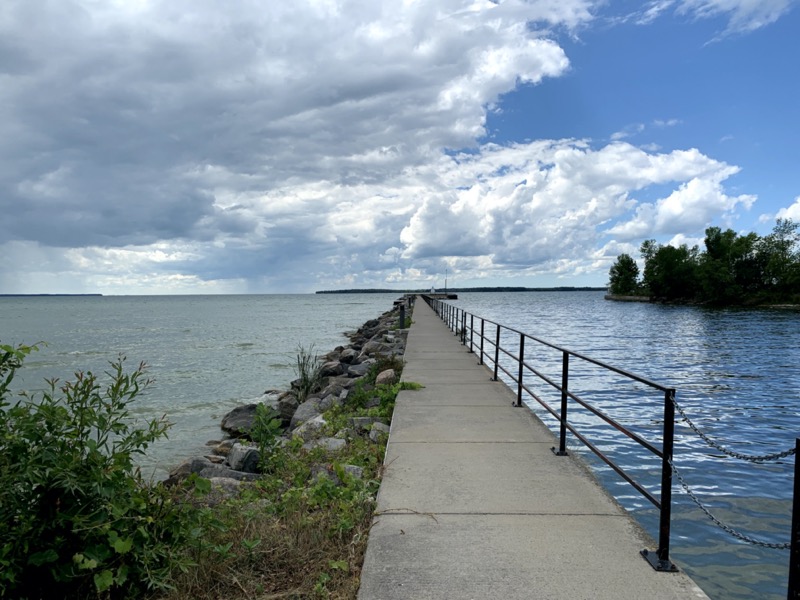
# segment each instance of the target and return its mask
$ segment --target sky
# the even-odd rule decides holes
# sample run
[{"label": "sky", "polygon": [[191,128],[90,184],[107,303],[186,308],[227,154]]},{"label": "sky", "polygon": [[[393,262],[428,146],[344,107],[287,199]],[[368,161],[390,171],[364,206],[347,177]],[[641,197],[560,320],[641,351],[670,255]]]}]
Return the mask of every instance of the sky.
[{"label": "sky", "polygon": [[778,217],[800,221],[800,173],[796,143],[800,127],[800,0],[293,0],[289,2],[242,0],[4,0],[0,5],[0,293],[204,294],[299,293],[348,288],[414,289],[449,286],[604,286],[613,262],[623,251],[638,259],[643,240],[701,246],[707,226],[768,235]]}]

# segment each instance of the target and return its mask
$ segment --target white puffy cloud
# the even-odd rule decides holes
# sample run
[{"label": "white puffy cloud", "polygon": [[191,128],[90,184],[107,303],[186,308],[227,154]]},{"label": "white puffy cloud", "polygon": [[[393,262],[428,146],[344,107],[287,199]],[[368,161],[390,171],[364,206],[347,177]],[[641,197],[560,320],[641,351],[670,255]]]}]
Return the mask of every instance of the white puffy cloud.
[{"label": "white puffy cloud", "polygon": [[800,196],[795,198],[794,203],[787,207],[780,209],[775,216],[775,219],[789,219],[796,222],[800,223]]},{"label": "white puffy cloud", "polygon": [[[484,256],[483,272],[514,267],[540,272],[579,274],[607,258],[605,251],[597,255],[598,244],[610,252],[623,246],[628,253],[644,239],[702,232],[713,220],[752,204],[754,196],[727,196],[722,182],[739,170],[693,150],[652,154],[625,143],[615,143],[595,150],[582,141],[563,140],[487,148],[479,155],[458,155],[443,170],[441,178],[460,188],[456,193],[427,200],[418,209],[400,237],[406,246],[405,257],[411,259],[438,256]],[[651,188],[670,189],[668,194],[652,202],[638,202],[634,196]],[[602,241],[612,235],[613,242]]]}]

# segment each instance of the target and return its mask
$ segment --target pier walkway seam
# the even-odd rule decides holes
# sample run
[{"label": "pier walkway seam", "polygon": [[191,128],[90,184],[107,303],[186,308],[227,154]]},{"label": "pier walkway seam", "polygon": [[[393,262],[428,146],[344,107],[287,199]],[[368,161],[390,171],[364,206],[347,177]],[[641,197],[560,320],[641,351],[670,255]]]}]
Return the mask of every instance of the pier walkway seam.
[{"label": "pier walkway seam", "polygon": [[491,374],[421,299],[417,298],[407,342],[403,380],[424,385],[423,389],[402,391],[398,394],[385,459],[385,469],[362,572],[358,600],[530,600],[707,600],[706,594],[684,573],[657,573],[638,552],[645,548],[655,550],[655,544],[577,458],[556,456],[551,450],[558,440],[528,408],[512,406],[516,396],[503,383],[491,381]]}]

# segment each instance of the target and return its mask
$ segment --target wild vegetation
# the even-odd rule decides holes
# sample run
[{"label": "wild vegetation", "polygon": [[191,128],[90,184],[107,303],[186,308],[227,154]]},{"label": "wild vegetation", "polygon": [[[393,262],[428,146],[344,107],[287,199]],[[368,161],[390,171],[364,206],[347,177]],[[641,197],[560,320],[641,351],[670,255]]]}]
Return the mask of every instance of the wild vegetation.
[{"label": "wild vegetation", "polygon": [[754,233],[740,235],[730,229],[724,231],[717,227],[706,228],[703,252],[697,247],[660,245],[654,240],[643,241],[640,250],[645,265],[641,276],[636,262],[629,254],[621,254],[609,270],[609,292],[615,295],[640,295],[658,301],[703,303],[713,305],[752,305],[785,303],[800,304],[800,225],[788,219],[778,219],[772,233],[762,237]]},{"label": "wild vegetation", "polygon": [[168,425],[162,418],[137,426],[132,423],[128,406],[149,383],[144,377],[144,364],[125,374],[122,358],[111,364],[109,385],[102,387],[94,373],[77,373],[75,380],[61,385],[55,379],[48,382],[49,388],[38,398],[24,397],[12,403],[8,388],[26,356],[37,348],[4,346],[0,346],[0,541],[0,596],[18,598],[86,598],[95,596],[120,597],[120,590],[130,597],[167,586],[175,569],[188,568],[190,562],[181,550],[195,534],[196,513],[186,506],[175,502],[163,487],[147,485],[133,459],[166,433]]},{"label": "wild vegetation", "polygon": [[[161,418],[139,425],[132,422],[128,406],[148,385],[144,364],[126,374],[122,357],[111,365],[104,387],[93,373],[79,373],[63,386],[54,380],[41,398],[12,401],[9,386],[26,356],[37,348],[0,345],[0,592],[1,598],[150,598],[355,598],[382,469],[386,435],[377,442],[355,435],[341,451],[305,450],[301,439],[282,439],[279,422],[269,410],[260,410],[252,436],[262,452],[262,476],[234,498],[215,505],[205,501],[211,483],[193,475],[182,488],[170,489],[143,480],[133,458],[166,433],[169,425]],[[329,410],[322,436],[345,432],[354,417],[367,416],[390,420],[398,391],[418,387],[407,383],[375,385],[376,374],[388,368],[402,370],[402,360],[392,357],[380,359],[349,393],[343,405]],[[315,389],[316,365],[300,352],[297,369],[306,369],[309,389]]]}]

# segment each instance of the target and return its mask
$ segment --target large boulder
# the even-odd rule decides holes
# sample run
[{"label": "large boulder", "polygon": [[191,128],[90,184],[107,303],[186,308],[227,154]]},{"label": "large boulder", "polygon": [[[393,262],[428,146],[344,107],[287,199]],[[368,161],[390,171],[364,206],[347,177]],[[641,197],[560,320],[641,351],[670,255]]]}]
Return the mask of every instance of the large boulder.
[{"label": "large boulder", "polygon": [[386,369],[378,374],[376,377],[375,384],[378,385],[389,385],[394,384],[397,380],[397,375],[393,369]]},{"label": "large boulder", "polygon": [[325,362],[320,368],[320,375],[323,377],[334,377],[340,375],[344,372],[344,368],[341,362],[337,361],[333,361]]},{"label": "large boulder", "polygon": [[233,479],[241,481],[253,481],[259,478],[258,474],[238,471],[218,465],[211,465],[213,466],[201,470],[198,474],[201,477],[209,479],[218,478],[224,478]]},{"label": "large boulder", "polygon": [[193,473],[199,473],[206,468],[210,468],[215,466],[213,462],[207,458],[203,457],[194,457],[183,462],[178,466],[170,471],[169,476],[164,482],[164,485],[168,487],[178,484]]},{"label": "large boulder", "polygon": [[308,441],[314,438],[322,427],[327,424],[327,422],[322,414],[320,414],[304,422],[292,431],[292,435],[301,437],[304,441]]},{"label": "large boulder", "polygon": [[391,354],[393,350],[393,347],[380,339],[372,339],[363,346],[361,350],[361,357],[371,357],[381,355]]},{"label": "large boulder", "polygon": [[310,396],[307,400],[300,404],[294,414],[291,420],[290,427],[293,430],[303,423],[312,419],[322,414],[325,410],[322,398],[314,396]]},{"label": "large boulder", "polygon": [[347,444],[346,440],[338,438],[319,438],[306,442],[303,446],[304,449],[311,450],[318,448],[322,448],[329,452],[334,452],[340,450],[346,446]]},{"label": "large boulder", "polygon": [[284,427],[288,427],[290,424],[293,416],[299,405],[299,402],[296,395],[293,392],[289,391],[280,395],[277,402],[277,410],[283,423]]},{"label": "large boulder", "polygon": [[352,378],[357,378],[362,377],[367,374],[371,366],[375,363],[375,359],[368,359],[358,364],[350,365],[347,371],[348,376]]},{"label": "large boulder", "polygon": [[236,443],[231,447],[227,457],[227,462],[231,469],[237,471],[241,471],[249,473],[258,473],[261,456],[259,450],[255,447],[239,443]]},{"label": "large boulder", "polygon": [[232,410],[223,417],[221,424],[222,430],[234,437],[248,437],[255,421],[256,410],[258,405],[255,402],[237,407]]},{"label": "large boulder", "polygon": [[341,354],[339,358],[339,362],[347,364],[351,364],[357,361],[359,354],[359,352],[353,348],[346,348]]},{"label": "large boulder", "polygon": [[255,403],[246,404],[235,408],[225,415],[222,420],[221,427],[225,432],[234,437],[244,437],[249,438],[255,421],[258,405],[262,404],[273,411],[282,421],[285,426],[289,423],[296,407],[296,400],[292,394],[287,392],[268,391]]}]

